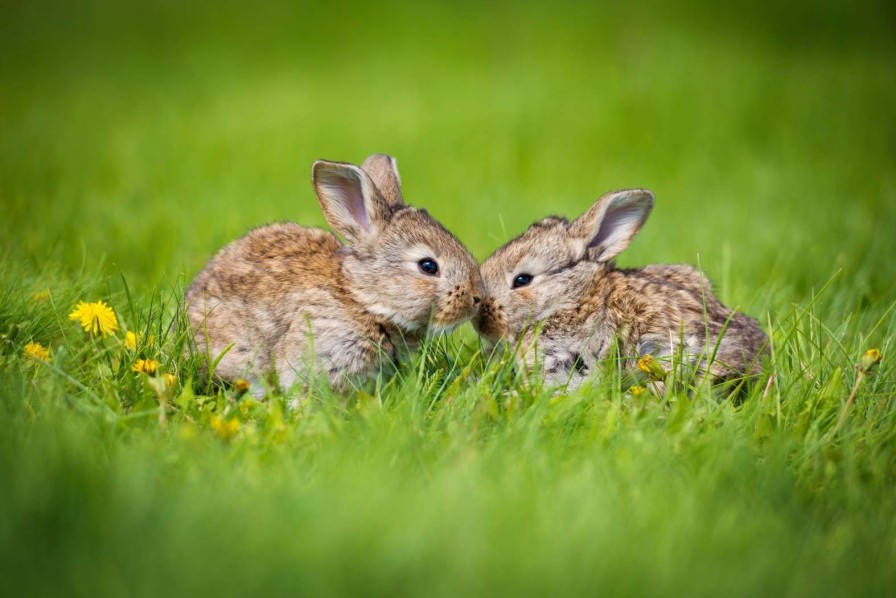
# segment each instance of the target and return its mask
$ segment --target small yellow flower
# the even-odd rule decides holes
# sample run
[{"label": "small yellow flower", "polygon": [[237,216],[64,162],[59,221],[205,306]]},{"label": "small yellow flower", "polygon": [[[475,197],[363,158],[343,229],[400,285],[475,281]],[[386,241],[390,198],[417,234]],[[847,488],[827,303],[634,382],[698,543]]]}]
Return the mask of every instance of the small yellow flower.
[{"label": "small yellow flower", "polygon": [[128,348],[133,350],[137,348],[136,347],[138,342],[142,336],[142,334],[131,332],[133,331],[129,331],[125,333],[124,345]]},{"label": "small yellow flower", "polygon": [[640,395],[644,393],[645,389],[645,388],[639,385],[635,385],[631,387],[630,387],[629,391],[634,398],[636,398],[640,397]]},{"label": "small yellow flower", "polygon": [[171,388],[175,386],[177,382],[177,378],[174,374],[167,373],[163,375],[163,377],[167,388]]},{"label": "small yellow flower", "polygon": [[32,300],[35,302],[42,302],[47,301],[50,297],[50,289],[45,289],[40,291],[35,292],[32,296]]},{"label": "small yellow flower", "polygon": [[22,351],[27,358],[42,361],[49,362],[51,358],[49,350],[39,343],[37,342],[28,342]]},{"label": "small yellow flower", "polygon": [[216,435],[226,440],[234,436],[237,432],[240,426],[240,421],[236,418],[232,418],[226,421],[222,418],[216,415],[212,415],[210,422],[211,426]]},{"label": "small yellow flower", "polygon": [[118,323],[117,318],[112,308],[102,301],[91,303],[80,301],[69,317],[70,320],[79,320],[85,332],[91,333],[95,335],[100,333],[104,337],[118,330]]},{"label": "small yellow flower", "polygon": [[234,386],[233,386],[237,393],[242,394],[248,391],[250,387],[250,383],[246,380],[241,378],[239,378],[234,382]]},{"label": "small yellow flower", "polygon": [[652,379],[656,381],[664,380],[666,376],[666,372],[657,360],[650,354],[646,354],[637,360],[637,364],[638,368]]},{"label": "small yellow flower", "polygon": [[151,359],[137,359],[132,366],[132,371],[140,373],[145,373],[151,375],[155,373],[159,365],[158,361]]},{"label": "small yellow flower", "polygon": [[[124,342],[125,347],[130,348],[128,349],[136,350],[138,344],[142,341],[143,333],[136,333],[132,331],[128,331],[125,335]],[[146,346],[151,347],[154,342],[154,336],[150,335],[148,342]]]},{"label": "small yellow flower", "polygon": [[866,373],[868,372],[881,361],[881,352],[877,349],[873,348],[866,351],[858,365],[858,369]]}]

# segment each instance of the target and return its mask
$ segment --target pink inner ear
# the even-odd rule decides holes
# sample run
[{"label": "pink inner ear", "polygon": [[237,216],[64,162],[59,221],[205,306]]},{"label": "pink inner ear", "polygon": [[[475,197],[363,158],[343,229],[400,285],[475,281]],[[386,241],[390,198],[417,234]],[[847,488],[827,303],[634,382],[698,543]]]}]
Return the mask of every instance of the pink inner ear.
[{"label": "pink inner ear", "polygon": [[353,221],[366,231],[370,231],[372,227],[372,223],[366,210],[362,188],[362,182],[353,177],[347,176],[337,176],[334,181],[343,204],[347,209]]},{"label": "pink inner ear", "polygon": [[640,224],[642,219],[644,210],[642,206],[632,203],[616,207],[611,207],[604,216],[597,233],[588,245],[589,249],[604,244],[612,237],[610,244],[629,239]]},{"label": "pink inner ear", "polygon": [[353,219],[362,227],[367,231],[371,230],[372,225],[364,206],[363,197],[361,197],[359,201],[350,203],[350,209]]}]

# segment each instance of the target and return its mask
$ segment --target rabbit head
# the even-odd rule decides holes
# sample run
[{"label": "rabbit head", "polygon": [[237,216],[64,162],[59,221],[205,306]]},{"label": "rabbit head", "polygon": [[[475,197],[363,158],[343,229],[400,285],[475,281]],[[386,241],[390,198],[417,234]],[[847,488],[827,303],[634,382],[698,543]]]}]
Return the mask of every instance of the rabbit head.
[{"label": "rabbit head", "polygon": [[651,212],[654,199],[649,191],[637,189],[612,192],[603,196],[586,212],[571,222],[562,217],[549,217],[530,226],[523,234],[504,245],[485,261],[480,268],[486,295],[474,321],[477,331],[488,340],[514,340],[529,325],[546,319],[558,310],[574,308],[600,272],[610,269],[612,260],[628,246]]},{"label": "rabbit head", "polygon": [[346,240],[347,244],[341,252],[342,266],[351,295],[368,311],[387,319],[402,330],[413,331],[432,325],[435,330],[447,329],[470,318],[477,309],[482,293],[480,276],[476,262],[459,240],[425,211],[405,204],[402,197],[400,179],[394,158],[383,155],[373,155],[360,168],[350,164],[325,161],[315,161],[312,170],[312,180],[322,211],[331,228]]}]

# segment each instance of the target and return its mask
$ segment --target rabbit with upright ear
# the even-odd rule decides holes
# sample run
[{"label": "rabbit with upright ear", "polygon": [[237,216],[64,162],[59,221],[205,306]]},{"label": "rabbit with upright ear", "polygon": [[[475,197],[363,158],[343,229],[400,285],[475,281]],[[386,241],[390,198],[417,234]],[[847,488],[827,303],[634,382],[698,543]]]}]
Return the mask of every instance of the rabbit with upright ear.
[{"label": "rabbit with upright ear", "polygon": [[312,168],[312,182],[326,220],[348,243],[344,244],[332,233],[287,222],[259,227],[222,249],[196,278],[185,295],[186,308],[198,349],[216,363],[215,374],[225,380],[250,379],[254,394],[264,393],[263,376],[273,370],[283,388],[322,375],[339,391],[375,373],[382,360],[396,360],[399,347],[420,337],[430,324],[437,329],[447,329],[472,317],[481,297],[481,281],[476,262],[460,242],[430,215],[404,203],[396,163],[390,156],[373,155],[360,167],[344,163],[316,161]]},{"label": "rabbit with upright ear", "polygon": [[519,356],[525,367],[543,369],[548,383],[578,385],[599,360],[607,358],[616,343],[630,364],[641,355],[667,356],[685,353],[701,375],[707,373],[714,379],[729,379],[758,374],[768,340],[756,321],[719,303],[706,276],[688,265],[654,265],[636,269],[616,269],[612,260],[627,247],[650,214],[655,199],[647,190],[626,190],[605,194],[586,212],[572,222],[553,216],[534,224],[520,236],[497,250],[480,267],[486,295],[473,324],[482,336],[490,340],[521,341]]}]

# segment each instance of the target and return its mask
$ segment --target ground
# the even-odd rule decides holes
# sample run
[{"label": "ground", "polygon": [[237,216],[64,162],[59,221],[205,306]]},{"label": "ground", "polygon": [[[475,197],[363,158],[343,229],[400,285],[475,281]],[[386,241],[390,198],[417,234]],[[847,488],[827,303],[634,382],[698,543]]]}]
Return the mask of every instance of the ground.
[{"label": "ground", "polygon": [[[896,326],[896,86],[892,7],[884,3],[727,3],[723,13],[712,3],[663,4],[502,3],[485,6],[447,2],[287,5],[272,3],[13,3],[0,7],[0,503],[0,589],[6,595],[526,594],[737,595],[889,594],[896,580],[896,370],[893,355]],[[281,219],[324,225],[310,186],[310,165],[317,157],[357,162],[377,151],[397,157],[408,201],[428,209],[482,258],[549,212],[574,217],[606,190],[642,186],[656,193],[656,209],[620,265],[677,262],[696,264],[712,278],[722,301],[758,318],[772,338],[773,355],[762,381],[732,400],[704,388],[657,397],[608,364],[600,378],[571,394],[554,393],[515,376],[502,355],[489,355],[468,325],[431,343],[399,371],[345,397],[317,391],[291,411],[287,395],[254,402],[237,388],[213,388],[184,351],[177,306],[184,287],[216,249],[254,226]],[[70,316],[80,301],[107,303],[118,326],[86,333]]]}]

